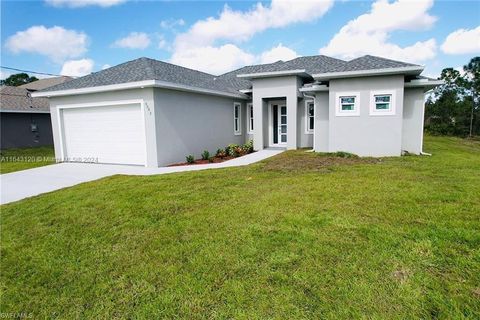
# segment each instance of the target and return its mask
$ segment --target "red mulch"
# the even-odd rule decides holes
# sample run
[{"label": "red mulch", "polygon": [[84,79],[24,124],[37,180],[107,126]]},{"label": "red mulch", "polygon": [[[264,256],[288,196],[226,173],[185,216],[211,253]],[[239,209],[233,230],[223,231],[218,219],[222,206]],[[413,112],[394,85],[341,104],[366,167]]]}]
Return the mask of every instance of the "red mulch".
[{"label": "red mulch", "polygon": [[189,163],[185,162],[181,163],[177,163],[169,165],[168,167],[179,166],[196,165],[200,164],[219,163],[229,160],[233,159],[235,157],[227,156],[222,158],[217,157],[213,157],[213,161],[211,162],[208,160],[196,159],[194,163]]}]

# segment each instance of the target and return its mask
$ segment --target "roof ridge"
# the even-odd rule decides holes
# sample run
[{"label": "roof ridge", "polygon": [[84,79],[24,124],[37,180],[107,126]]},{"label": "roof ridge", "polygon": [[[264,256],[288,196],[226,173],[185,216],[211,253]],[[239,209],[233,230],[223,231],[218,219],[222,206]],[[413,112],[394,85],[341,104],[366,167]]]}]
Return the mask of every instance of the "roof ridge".
[{"label": "roof ridge", "polygon": [[[208,73],[198,70],[186,67],[168,62],[151,58],[147,57],[142,57],[137,59],[143,59],[147,60],[151,63],[161,63],[184,69],[187,70],[192,71],[213,77],[217,77],[218,76]],[[136,58],[135,60],[137,60]],[[134,61],[133,59],[132,61]]]}]

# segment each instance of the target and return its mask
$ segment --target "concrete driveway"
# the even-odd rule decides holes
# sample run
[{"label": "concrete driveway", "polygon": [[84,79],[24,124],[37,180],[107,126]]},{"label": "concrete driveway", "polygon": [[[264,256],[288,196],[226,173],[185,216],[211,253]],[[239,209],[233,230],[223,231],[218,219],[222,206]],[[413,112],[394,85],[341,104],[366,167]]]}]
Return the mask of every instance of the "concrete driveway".
[{"label": "concrete driveway", "polygon": [[199,165],[171,167],[149,168],[138,166],[112,165],[98,164],[74,163],[63,163],[36,168],[0,175],[1,193],[0,200],[0,204],[5,204],[41,194],[73,186],[77,184],[95,180],[105,177],[117,174],[134,175],[150,175],[221,168],[247,165],[253,163],[257,162],[283,152],[283,150],[276,150],[266,149],[245,156],[220,163]]}]

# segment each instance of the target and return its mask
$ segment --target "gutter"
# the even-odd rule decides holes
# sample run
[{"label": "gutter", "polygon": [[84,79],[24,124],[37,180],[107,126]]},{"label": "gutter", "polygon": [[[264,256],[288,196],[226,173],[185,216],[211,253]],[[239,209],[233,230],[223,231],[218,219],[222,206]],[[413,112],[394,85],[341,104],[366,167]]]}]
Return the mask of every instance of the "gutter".
[{"label": "gutter", "polygon": [[156,88],[161,88],[181,91],[190,92],[220,96],[244,99],[247,100],[251,98],[241,92],[237,93],[232,93],[216,90],[206,89],[192,86],[170,83],[170,82],[155,80],[144,80],[146,81],[141,81],[118,84],[83,88],[52,91],[45,91],[35,92],[30,95],[33,97],[45,97],[47,98],[59,96],[65,96],[86,94],[102,92],[115,91],[131,89]]},{"label": "gutter", "polygon": [[337,72],[330,72],[317,74],[313,74],[312,77],[316,80],[325,80],[342,78],[346,78],[368,76],[382,75],[401,74],[407,74],[418,75],[424,70],[424,66],[407,66],[409,67],[389,68],[380,69],[364,70],[351,71]]},{"label": "gutter", "polygon": [[278,71],[266,72],[253,73],[245,74],[240,74],[236,76],[239,78],[247,79],[266,78],[272,77],[287,76],[294,76],[292,75],[298,76],[309,77],[311,76],[307,73],[306,73],[305,69],[299,69],[295,70]]},{"label": "gutter", "polygon": [[303,87],[299,89],[299,91],[304,93],[307,92],[327,92],[329,91],[329,87],[326,85],[313,85],[309,87]]}]

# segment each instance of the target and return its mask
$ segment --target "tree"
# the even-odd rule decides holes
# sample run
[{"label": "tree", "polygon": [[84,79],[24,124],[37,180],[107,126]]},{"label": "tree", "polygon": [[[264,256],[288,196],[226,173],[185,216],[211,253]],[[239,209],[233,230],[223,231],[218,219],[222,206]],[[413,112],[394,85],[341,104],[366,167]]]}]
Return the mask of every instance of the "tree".
[{"label": "tree", "polygon": [[18,86],[38,80],[39,79],[34,76],[30,76],[26,73],[20,73],[9,76],[6,80],[0,80],[0,85],[13,86]]},{"label": "tree", "polygon": [[436,134],[466,136],[472,136],[480,131],[480,121],[477,120],[480,84],[480,57],[474,57],[463,69],[464,73],[452,68],[447,68],[443,69],[440,77],[445,83],[441,86],[436,88],[432,97],[426,102],[425,123],[425,128],[430,132]]},{"label": "tree", "polygon": [[474,57],[468,64],[463,67],[465,73],[464,80],[465,84],[465,88],[470,91],[472,99],[471,106],[470,122],[469,131],[469,136],[472,137],[473,135],[473,127],[474,119],[475,115],[478,110],[478,94],[480,91],[480,57]]}]

